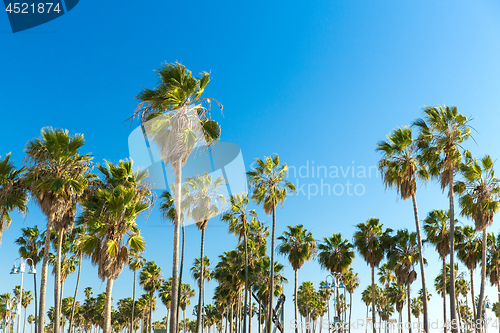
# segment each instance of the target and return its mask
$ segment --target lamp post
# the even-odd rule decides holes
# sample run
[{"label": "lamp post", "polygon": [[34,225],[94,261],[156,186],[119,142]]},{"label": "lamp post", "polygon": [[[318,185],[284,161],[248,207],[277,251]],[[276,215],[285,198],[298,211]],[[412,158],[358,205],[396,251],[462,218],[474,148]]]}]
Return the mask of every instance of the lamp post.
[{"label": "lamp post", "polygon": [[[332,275],[328,275],[325,279],[325,283],[321,286],[324,288],[330,290],[331,288],[335,288],[335,280],[333,276]],[[328,331],[329,333],[331,329],[330,312],[330,308],[329,297],[328,300]],[[332,284],[328,284],[328,280],[329,276],[332,280]]]},{"label": "lamp post", "polygon": [[343,316],[343,321],[342,319],[343,325],[344,329],[345,328],[346,316],[347,303],[346,300],[346,290],[345,285],[341,279],[339,283],[339,288],[343,289],[344,299]]},{"label": "lamp post", "polygon": [[[17,258],[14,262],[14,264],[10,274],[17,274],[21,273],[21,282],[20,287],[19,298],[17,306],[17,333],[20,333],[20,321],[22,304],[23,288],[23,274],[25,271],[26,262],[31,259],[31,267],[28,273],[29,274],[36,274],[36,269],[34,268],[34,264],[32,259],[28,257],[25,261],[23,258]],[[19,265],[20,266],[16,267],[16,263],[19,259]]]},{"label": "lamp post", "polygon": [[9,331],[8,327],[9,327],[11,323],[11,319],[12,305],[13,299],[6,299],[6,301],[4,309],[8,311],[8,319],[6,320],[4,320],[3,332],[7,332]]}]

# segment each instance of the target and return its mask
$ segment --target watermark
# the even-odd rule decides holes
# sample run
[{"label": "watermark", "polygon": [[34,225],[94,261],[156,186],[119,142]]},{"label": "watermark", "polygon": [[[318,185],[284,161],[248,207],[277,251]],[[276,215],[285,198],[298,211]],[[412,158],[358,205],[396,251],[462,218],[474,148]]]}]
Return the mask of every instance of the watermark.
[{"label": "watermark", "polygon": [[364,180],[371,178],[378,178],[379,174],[377,166],[372,166],[356,165],[355,160],[349,165],[315,165],[315,161],[306,161],[305,165],[299,166],[289,166],[288,177],[289,181],[295,184],[298,196],[305,196],[309,201],[311,197],[322,196],[363,196],[366,191]]},{"label": "watermark", "polygon": [[[404,322],[400,322],[395,319],[389,319],[389,321],[380,321],[373,323],[370,318],[369,320],[359,319],[351,320],[350,322],[330,321],[328,319],[303,321],[290,320],[289,329],[308,329],[319,328],[327,330],[329,329],[337,332],[353,330],[364,328],[371,329],[391,330],[402,329],[409,329],[411,328],[417,332],[423,330],[423,321]],[[460,328],[461,331],[466,330],[480,329],[485,327],[500,328],[500,323],[498,319],[489,318],[484,320],[478,319],[477,321],[469,320],[457,320],[444,322],[439,320],[429,321],[428,327],[433,330],[450,330]]]},{"label": "watermark", "polygon": [[4,0],[5,10],[7,14],[13,33],[19,32],[25,30],[38,26],[53,20],[63,15],[73,9],[78,4],[79,0],[47,0],[43,1],[17,0]]}]

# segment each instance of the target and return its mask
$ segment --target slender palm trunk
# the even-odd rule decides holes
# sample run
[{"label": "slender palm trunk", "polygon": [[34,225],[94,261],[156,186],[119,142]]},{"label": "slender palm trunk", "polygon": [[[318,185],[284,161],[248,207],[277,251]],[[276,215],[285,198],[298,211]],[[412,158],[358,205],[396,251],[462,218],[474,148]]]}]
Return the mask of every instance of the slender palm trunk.
[{"label": "slender palm trunk", "polygon": [[474,277],[473,270],[470,270],[471,288],[472,304],[473,318],[476,319],[476,314],[475,299],[474,284],[474,280],[473,275]]},{"label": "slender palm trunk", "polygon": [[45,326],[44,324],[46,296],[47,279],[48,265],[49,254],[50,248],[50,237],[53,223],[50,219],[47,224],[46,236],[44,246],[44,253],[42,265],[41,281],[40,292],[40,300],[39,313],[44,315],[38,315],[38,333],[44,333]]},{"label": "slender palm trunk", "polygon": [[[181,290],[182,284],[183,268],[184,260],[185,240],[185,231],[184,220],[182,220],[182,238],[181,253],[180,268],[179,275],[178,294],[178,300],[182,299],[181,298]],[[179,307],[178,306],[177,311],[177,318],[179,318]],[[179,332],[179,328],[177,323],[176,331]]]},{"label": "slender palm trunk", "polygon": [[425,276],[425,272],[423,252],[421,233],[420,226],[419,217],[416,198],[416,194],[413,193],[412,197],[414,212],[415,221],[417,234],[418,245],[419,255],[419,263],[421,272],[421,276],[423,295],[423,300],[422,298],[423,306],[423,317],[424,323],[423,328],[425,333],[429,333],[428,326],[428,307],[427,292]]},{"label": "slender palm trunk", "polygon": [[35,318],[34,320],[35,326],[34,324],[35,329],[35,333],[37,333],[37,287],[36,278],[36,274],[33,274],[34,280],[34,314]]},{"label": "slender palm trunk", "polygon": [[57,250],[56,269],[54,291],[54,311],[53,332],[56,333],[60,333],[61,306],[60,290],[61,284],[61,251],[64,231],[62,228],[59,230],[58,239]]},{"label": "slender palm trunk", "polygon": [[196,333],[201,333],[202,331],[202,321],[203,303],[204,281],[205,277],[204,276],[204,250],[205,232],[205,228],[202,228],[201,233],[201,258],[200,270],[199,293],[198,310],[197,317],[197,326]]},{"label": "slender palm trunk", "polygon": [[258,333],[261,333],[261,304],[259,300],[258,304],[259,302],[258,318]]},{"label": "slender palm trunk", "polygon": [[153,291],[150,291],[150,299],[149,306],[150,304],[149,315],[149,322],[150,332],[153,332],[152,314],[153,296]]},{"label": "slender palm trunk", "polygon": [[[368,320],[368,313],[369,307],[367,304],[366,313],[366,317]],[[366,324],[365,331],[365,333],[367,333],[368,325],[369,324]]]},{"label": "slender palm trunk", "polygon": [[[249,286],[248,281],[248,257],[247,240],[246,229],[244,235],[245,256],[244,261],[245,259],[245,292],[243,320],[243,333],[247,332],[246,327],[247,329],[247,311]],[[245,230],[246,228],[246,223],[244,226]],[[250,318],[250,323],[251,321],[251,316]],[[250,333],[250,329],[249,332]]]},{"label": "slender palm trunk", "polygon": [[371,267],[371,271],[372,289],[372,323],[373,333],[376,333],[375,322],[376,324],[375,311],[376,313],[375,302],[375,284],[374,269],[375,267],[372,263]]},{"label": "slender palm trunk", "polygon": [[104,328],[103,332],[106,333],[110,333],[112,332],[111,327],[111,319],[112,293],[113,284],[114,280],[112,278],[108,278],[107,280],[106,291],[105,313],[104,314]]},{"label": "slender palm trunk", "polygon": [[410,284],[407,284],[407,303],[408,315],[409,333],[413,332],[412,331],[411,322],[411,297],[410,288]]},{"label": "slender palm trunk", "polygon": [[230,333],[233,333],[233,319],[234,315],[233,310],[234,304],[231,304],[230,315],[229,319],[230,321],[229,323]]},{"label": "slender palm trunk", "polygon": [[482,232],[482,253],[481,274],[481,279],[480,292],[476,316],[476,321],[481,318],[481,315],[483,307],[483,302],[485,286],[486,274],[486,263],[487,241],[487,232],[485,227]]},{"label": "slender palm trunk", "polygon": [[180,162],[174,163],[175,177],[174,200],[175,211],[174,230],[173,258],[172,267],[172,290],[175,291],[171,293],[171,310],[170,333],[177,333],[176,329],[178,324],[177,308],[178,306],[178,296],[176,292],[178,285],[178,272],[179,250],[179,231],[181,211],[181,193],[182,171]]},{"label": "slender palm trunk", "polygon": [[[498,306],[500,306],[500,281],[498,284],[497,282],[497,286],[498,302]],[[499,326],[499,333],[500,333],[500,324]]]},{"label": "slender palm trunk", "polygon": [[454,258],[455,254],[454,239],[455,232],[454,209],[454,203],[453,180],[453,173],[451,173],[449,184],[449,191],[450,213],[450,312],[450,316],[452,332],[454,333],[457,331],[456,318],[456,310],[455,293],[456,295],[455,286]]},{"label": "slender palm trunk", "polygon": [[76,286],[73,300],[72,305],[70,318],[69,323],[68,333],[71,333],[75,308],[77,296],[78,288],[80,279],[82,262],[82,254],[80,254],[79,257],[79,266],[78,270]]},{"label": "slender palm trunk", "polygon": [[349,333],[351,332],[351,323],[352,307],[352,294],[350,291],[349,295],[350,293],[350,304],[349,319]]},{"label": "slender palm trunk", "polygon": [[271,333],[272,323],[273,304],[274,288],[274,259],[275,239],[276,217],[276,208],[274,203],[273,202],[272,213],[272,228],[271,251],[271,266],[270,285],[269,308],[268,313],[269,313],[267,333]]},{"label": "slender palm trunk", "polygon": [[294,304],[295,316],[295,320],[296,324],[295,333],[298,333],[298,310],[297,301],[298,283],[298,271],[296,268],[294,271],[295,275],[294,290]]},{"label": "slender palm trunk", "polygon": [[[133,289],[133,294],[132,309],[130,327],[130,332],[132,333],[134,330],[134,322],[135,304],[135,298],[136,280],[136,270],[134,270]],[[168,309],[167,311],[167,317],[168,315]],[[168,325],[167,327],[166,325],[166,329],[168,329]],[[167,323],[165,324],[167,325]]]},{"label": "slender palm trunk", "polygon": [[447,315],[446,296],[446,286],[447,282],[446,275],[446,262],[445,257],[442,257],[443,263],[442,273],[443,287],[442,293],[443,303],[443,307],[444,325],[443,324],[444,333],[448,332],[447,331]]},{"label": "slender palm trunk", "polygon": [[[248,333],[251,333],[252,331],[252,325],[253,311],[253,307],[251,298],[250,297],[249,310],[249,328]],[[250,286],[249,284],[249,293],[251,292],[252,288],[251,284]]]}]

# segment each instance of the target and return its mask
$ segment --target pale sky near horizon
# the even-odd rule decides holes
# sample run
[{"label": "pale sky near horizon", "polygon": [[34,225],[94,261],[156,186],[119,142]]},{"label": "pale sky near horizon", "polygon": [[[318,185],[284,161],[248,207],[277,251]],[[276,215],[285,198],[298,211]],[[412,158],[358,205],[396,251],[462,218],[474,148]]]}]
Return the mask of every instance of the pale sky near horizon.
[{"label": "pale sky near horizon", "polygon": [[[245,2],[213,1],[167,2],[159,0],[110,2],[88,0],[81,2],[70,12],[55,20],[24,32],[12,34],[6,13],[0,15],[0,108],[3,118],[0,145],[0,157],[11,151],[17,165],[22,164],[24,147],[27,141],[40,135],[41,128],[50,126],[84,134],[87,141],[83,151],[94,153],[97,163],[106,159],[114,162],[129,157],[128,137],[137,125],[124,123],[137,106],[136,96],[143,87],[153,88],[157,80],[154,71],[164,62],[181,62],[195,74],[208,70],[213,77],[204,94],[220,101],[224,106],[223,114],[212,113],[222,128],[222,140],[239,145],[247,171],[253,159],[279,153],[281,161],[291,166],[290,180],[301,189],[297,196],[291,196],[277,212],[277,236],[289,225],[302,224],[319,240],[337,231],[351,241],[356,224],[376,216],[387,228],[415,230],[411,201],[398,201],[395,191],[385,189],[375,168],[380,156],[375,150],[376,143],[398,126],[407,125],[422,115],[421,109],[427,105],[457,105],[460,112],[473,118],[474,138],[465,144],[477,158],[488,152],[496,161],[499,157],[498,131],[500,100],[500,5],[493,0],[395,1],[267,1]],[[147,243],[145,257],[161,266],[165,279],[171,276],[172,227],[161,219],[156,208],[146,220],[139,218],[139,225]],[[25,218],[14,213],[11,227],[3,235],[0,266],[0,293],[11,292],[20,277],[8,275],[18,250],[13,243],[23,227],[37,225],[44,230],[46,219],[32,202]],[[215,266],[220,254],[235,248],[238,238],[227,234],[227,226],[214,219],[207,228],[205,252]],[[442,303],[433,286],[434,279],[440,272],[441,262],[432,247],[425,246],[428,289],[433,296],[430,305],[430,320],[442,320]],[[433,209],[448,209],[448,198],[433,181],[419,188],[417,196],[421,220]],[[354,293],[353,319],[364,318],[366,308],[360,300],[361,291],[370,283],[370,270],[358,253],[352,268],[360,275],[360,288]],[[195,226],[188,226],[184,280],[196,286],[188,270],[199,253],[200,234]],[[106,290],[97,276],[97,269],[85,260],[78,299],[84,299],[83,288],[93,286],[95,295]],[[311,260],[299,271],[299,282],[312,281],[316,287],[329,274]],[[278,256],[289,282],[285,287],[287,323],[293,317],[293,271],[285,258]],[[132,273],[126,268],[115,283],[113,298],[117,300],[132,294]],[[65,284],[64,296],[73,295],[76,275],[72,273]],[[48,308],[53,301],[53,279],[50,275],[47,293]],[[488,282],[486,291],[491,302],[497,301],[496,291]],[[206,285],[206,303],[210,302],[215,281]],[[153,319],[161,319],[167,312],[160,303]],[[269,225],[272,219],[255,206],[261,219]],[[192,319],[192,305],[198,303],[195,296],[185,315]],[[498,215],[489,231],[499,233]],[[421,286],[418,279],[412,286],[413,297]],[[479,273],[477,269],[475,291],[479,293]],[[25,287],[30,288],[30,279],[25,276]],[[467,219],[459,217],[460,223],[471,224]],[[364,332],[363,326],[353,332]]]}]

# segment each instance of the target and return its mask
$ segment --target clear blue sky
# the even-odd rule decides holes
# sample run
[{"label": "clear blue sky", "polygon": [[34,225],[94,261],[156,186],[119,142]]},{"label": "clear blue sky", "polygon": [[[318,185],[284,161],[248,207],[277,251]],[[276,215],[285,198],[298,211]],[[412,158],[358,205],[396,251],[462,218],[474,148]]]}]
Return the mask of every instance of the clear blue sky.
[{"label": "clear blue sky", "polygon": [[[500,156],[498,141],[500,70],[500,6],[492,0],[458,1],[270,1],[243,2],[239,1],[87,1],[81,2],[69,13],[50,23],[12,35],[6,13],[0,15],[0,108],[2,116],[0,155],[11,152],[18,165],[22,162],[24,145],[46,126],[65,128],[72,132],[84,133],[86,140],[85,151],[95,154],[96,161],[107,159],[115,162],[128,156],[127,138],[133,128],[123,123],[138,105],[134,98],[143,87],[153,87],[157,81],[153,71],[163,62],[181,62],[195,73],[210,71],[213,78],[205,94],[224,104],[224,116],[214,113],[222,128],[222,140],[240,145],[247,166],[255,159],[279,152],[282,161],[298,168],[306,165],[368,168],[377,164],[379,156],[374,150],[377,141],[385,138],[392,128],[410,123],[420,115],[424,105],[455,104],[464,115],[474,116],[475,140],[466,144],[477,157],[489,152],[495,160]],[[281,233],[287,225],[303,224],[318,239],[339,231],[350,240],[356,224],[374,216],[388,227],[414,229],[411,202],[397,201],[395,191],[385,191],[379,177],[372,171],[371,177],[307,178],[298,182],[312,189],[322,181],[339,189],[349,181],[365,191],[362,195],[323,195],[290,197],[277,215],[277,234]],[[162,266],[165,279],[171,276],[172,227],[163,224],[155,210],[146,222],[142,218],[139,223],[147,243],[146,257]],[[21,228],[36,225],[43,228],[47,220],[32,203],[26,218],[16,215],[2,242],[0,268],[1,292],[11,291],[20,277],[7,275],[18,252],[13,243]],[[237,240],[216,220],[207,230],[206,253],[215,263],[218,255],[234,248]],[[429,262],[427,272],[431,301],[431,320],[442,319],[442,304],[433,287],[433,279],[439,273],[440,263],[432,248],[427,248],[425,254]],[[447,199],[434,183],[420,189],[417,196],[422,219],[431,209],[447,208]],[[361,279],[361,286],[355,294],[353,318],[364,318],[366,309],[359,301],[361,292],[370,281],[368,266],[358,257],[353,266]],[[192,226],[187,228],[186,264],[188,268],[199,253],[200,233]],[[95,295],[106,290],[97,277],[97,269],[85,261],[81,287],[93,286]],[[115,284],[113,295],[115,300],[132,294],[132,273],[126,268]],[[328,274],[311,261],[299,273],[300,282],[311,280],[317,286]],[[286,267],[287,320],[292,318],[293,271],[284,258],[278,258]],[[72,295],[77,274],[68,277],[64,296]],[[52,303],[53,277],[49,277],[48,306]],[[159,304],[154,320],[165,316],[165,308]],[[214,282],[207,285],[206,301],[211,299]],[[488,286],[489,299],[496,302],[496,290]],[[497,217],[490,231],[499,232],[500,225]],[[183,278],[195,286],[193,280],[187,272]],[[421,287],[418,280],[412,285],[414,292]],[[270,219],[259,210],[262,219],[268,223]]]}]

